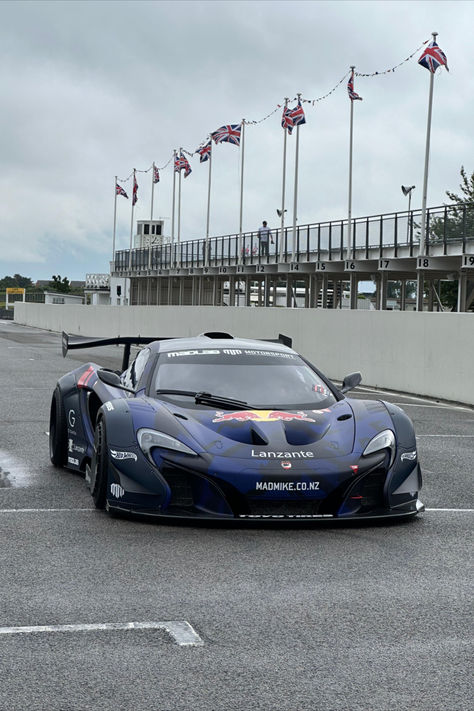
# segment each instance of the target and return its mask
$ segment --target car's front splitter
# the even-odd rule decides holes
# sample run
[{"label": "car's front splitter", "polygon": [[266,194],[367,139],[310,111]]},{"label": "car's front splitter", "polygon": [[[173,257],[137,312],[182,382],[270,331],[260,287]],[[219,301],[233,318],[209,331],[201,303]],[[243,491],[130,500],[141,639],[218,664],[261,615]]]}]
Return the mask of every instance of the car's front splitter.
[{"label": "car's front splitter", "polygon": [[156,510],[134,508],[107,504],[107,511],[114,513],[171,522],[176,521],[211,523],[219,523],[237,525],[244,523],[255,524],[275,523],[288,524],[302,523],[307,524],[331,524],[344,525],[344,523],[401,521],[413,518],[426,509],[418,498],[414,503],[412,510],[399,510],[393,509],[356,515],[337,516],[329,514],[316,514],[312,515],[296,514],[277,515],[265,514],[243,514],[235,516],[220,516],[198,511],[188,511],[164,512]]}]

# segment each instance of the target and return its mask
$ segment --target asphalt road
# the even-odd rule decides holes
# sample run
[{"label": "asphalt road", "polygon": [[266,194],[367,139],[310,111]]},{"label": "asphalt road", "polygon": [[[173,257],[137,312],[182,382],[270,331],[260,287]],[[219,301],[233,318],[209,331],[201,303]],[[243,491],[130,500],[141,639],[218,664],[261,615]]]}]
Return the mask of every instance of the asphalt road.
[{"label": "asphalt road", "polygon": [[[0,628],[48,625],[50,631],[26,630],[18,634],[0,634],[0,710],[9,711],[157,710],[161,711],[320,710],[462,710],[472,708],[472,574],[470,569],[474,507],[472,480],[474,456],[474,409],[390,393],[383,398],[404,405],[415,423],[424,478],[423,500],[429,510],[414,521],[397,525],[342,528],[234,529],[144,523],[111,518],[95,509],[82,477],[57,470],[49,464],[47,436],[50,398],[58,376],[89,359],[111,366],[120,363],[120,349],[113,347],[75,353],[62,360],[59,335],[0,321],[0,525],[1,539]],[[81,624],[188,621],[205,644],[184,647],[162,629],[82,629]],[[381,397],[359,388],[357,397]],[[57,630],[56,625],[77,625],[68,631]]]}]

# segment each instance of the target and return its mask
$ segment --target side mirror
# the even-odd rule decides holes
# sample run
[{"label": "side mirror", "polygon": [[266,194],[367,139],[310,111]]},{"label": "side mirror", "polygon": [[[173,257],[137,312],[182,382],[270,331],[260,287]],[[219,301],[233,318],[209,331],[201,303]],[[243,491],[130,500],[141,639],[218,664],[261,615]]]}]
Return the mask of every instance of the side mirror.
[{"label": "side mirror", "polygon": [[98,378],[104,383],[109,386],[121,389],[128,392],[135,393],[135,391],[131,389],[124,386],[121,381],[120,376],[116,373],[112,371],[100,369],[97,373]]},{"label": "side mirror", "polygon": [[355,372],[345,376],[340,391],[344,393],[358,386],[362,382],[362,377],[360,372]]}]

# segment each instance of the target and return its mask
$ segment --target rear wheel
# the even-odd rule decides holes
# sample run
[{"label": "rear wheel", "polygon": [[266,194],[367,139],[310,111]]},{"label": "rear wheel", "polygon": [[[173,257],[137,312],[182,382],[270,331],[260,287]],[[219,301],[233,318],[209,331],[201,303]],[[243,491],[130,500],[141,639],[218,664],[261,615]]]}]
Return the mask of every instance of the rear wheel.
[{"label": "rear wheel", "polygon": [[67,452],[67,426],[66,417],[62,395],[59,387],[56,387],[52,397],[50,413],[49,438],[49,443],[50,459],[54,466],[58,467],[62,467],[66,464]]},{"label": "rear wheel", "polygon": [[94,450],[91,464],[90,479],[90,491],[96,508],[105,509],[108,477],[108,455],[106,437],[106,430],[104,421],[101,418],[96,425],[94,440]]}]

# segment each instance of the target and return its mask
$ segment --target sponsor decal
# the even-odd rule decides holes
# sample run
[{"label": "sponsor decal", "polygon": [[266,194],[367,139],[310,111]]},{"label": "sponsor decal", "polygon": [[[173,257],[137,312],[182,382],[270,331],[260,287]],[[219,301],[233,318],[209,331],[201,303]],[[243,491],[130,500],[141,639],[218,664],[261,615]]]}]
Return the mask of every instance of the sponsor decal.
[{"label": "sponsor decal", "polygon": [[83,388],[87,387],[89,382],[91,378],[94,373],[94,369],[93,366],[89,366],[89,367],[81,376],[78,381],[77,386],[79,388]]},{"label": "sponsor decal", "polygon": [[127,451],[123,451],[115,450],[110,449],[110,453],[113,459],[122,460],[131,459],[135,461],[137,461],[137,456],[135,453]]},{"label": "sponsor decal", "polygon": [[74,466],[79,466],[79,460],[76,458],[68,456],[68,463],[71,464],[76,465]]},{"label": "sponsor decal", "polygon": [[245,410],[227,413],[220,411],[216,411],[215,417],[212,421],[213,423],[233,421],[241,422],[248,421],[266,422],[279,421],[297,421],[316,422],[313,418],[308,417],[303,411],[291,412],[271,410]]},{"label": "sponsor decal", "polygon": [[122,498],[125,493],[125,489],[124,491],[123,487],[116,483],[112,483],[110,487],[111,494],[116,498]]},{"label": "sponsor decal", "polygon": [[417,453],[416,450],[412,452],[406,452],[401,454],[401,459],[402,461],[406,460],[411,461],[415,461],[417,457]]},{"label": "sponsor decal", "polygon": [[167,354],[168,358],[184,357],[189,356],[223,355],[240,356],[244,355],[253,356],[277,358],[286,359],[286,360],[291,359],[296,360],[298,356],[288,353],[259,350],[225,348],[227,349],[202,349],[171,352]]},{"label": "sponsor decal", "polygon": [[359,466],[357,465],[351,465],[351,469],[354,475],[358,474]]},{"label": "sponsor decal", "polygon": [[167,354],[167,358],[172,358],[184,356],[184,357],[188,356],[211,355],[219,355],[221,351],[217,350],[210,350],[202,349],[200,350],[192,350],[176,352],[171,352]]},{"label": "sponsor decal", "polygon": [[68,423],[71,428],[74,428],[76,419],[76,415],[74,410],[72,409],[70,409],[68,413]]},{"label": "sponsor decal", "polygon": [[269,351],[249,350],[244,350],[244,354],[247,355],[258,356],[278,358],[289,359],[294,359],[298,356],[292,354]]},{"label": "sponsor decal", "polygon": [[108,411],[113,411],[114,409],[114,407],[112,403],[111,402],[107,402],[106,401],[105,406]]},{"label": "sponsor decal", "polygon": [[256,491],[288,491],[292,492],[297,491],[297,492],[306,491],[319,491],[320,481],[304,482],[296,482],[292,481],[288,482],[276,481],[262,481],[260,482],[256,482]]},{"label": "sponsor decal", "polygon": [[79,445],[75,444],[72,438],[68,438],[68,451],[72,453],[73,452],[77,452],[82,454],[85,453],[86,449],[84,446]]},{"label": "sponsor decal", "polygon": [[329,390],[324,386],[319,384],[315,384],[313,387],[314,392],[316,392],[326,396],[329,395]]},{"label": "sponsor decal", "polygon": [[292,466],[291,462],[285,461],[283,462],[281,462],[281,467],[284,469],[290,469]]},{"label": "sponsor decal", "polygon": [[331,514],[240,514],[238,518],[253,519],[317,519],[331,518],[335,517]]},{"label": "sponsor decal", "polygon": [[291,452],[286,451],[264,451],[256,452],[252,447],[251,454],[252,457],[263,458],[269,458],[267,459],[275,458],[279,459],[304,458],[314,458],[314,453],[310,451],[305,451],[303,450]]}]

